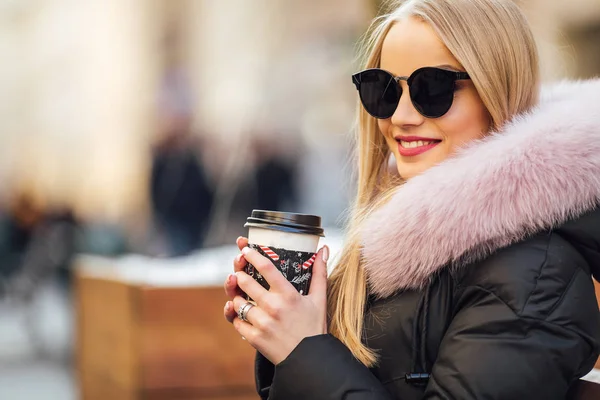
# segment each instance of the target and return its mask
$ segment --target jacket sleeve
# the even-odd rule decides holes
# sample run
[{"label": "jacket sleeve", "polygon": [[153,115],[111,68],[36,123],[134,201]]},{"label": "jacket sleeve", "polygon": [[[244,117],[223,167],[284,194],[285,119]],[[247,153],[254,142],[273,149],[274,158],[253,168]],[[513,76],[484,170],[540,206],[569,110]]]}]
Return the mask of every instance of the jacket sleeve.
[{"label": "jacket sleeve", "polygon": [[371,371],[354,357],[347,347],[331,335],[319,335],[306,338],[298,345],[286,359],[275,367],[258,352],[256,362],[256,380],[258,392],[262,399],[277,400],[333,399],[356,400],[392,400],[391,396]]},{"label": "jacket sleeve", "polygon": [[515,310],[494,293],[480,286],[473,286],[466,288],[460,297],[460,306],[443,339],[423,399],[564,399],[570,385],[592,369],[598,355],[598,310],[590,277],[580,270],[574,274],[562,293],[545,293],[541,291],[538,295],[559,299],[550,307],[539,310],[539,302],[526,301],[523,309]]}]

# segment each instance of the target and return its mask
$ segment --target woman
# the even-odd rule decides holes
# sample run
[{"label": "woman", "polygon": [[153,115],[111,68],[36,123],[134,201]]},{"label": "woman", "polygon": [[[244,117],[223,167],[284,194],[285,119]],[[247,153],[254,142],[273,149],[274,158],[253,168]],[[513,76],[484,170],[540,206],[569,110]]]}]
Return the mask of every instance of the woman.
[{"label": "woman", "polygon": [[[352,76],[363,104],[359,113],[358,152],[358,192],[346,246],[326,285],[327,248],[320,249],[309,296],[297,295],[268,261],[246,246],[246,239],[237,239],[242,253],[234,262],[235,272],[224,285],[232,301],[226,303],[225,316],[257,351],[257,388],[262,398],[287,399],[564,399],[571,384],[591,370],[599,354],[600,321],[591,274],[600,275],[600,81],[565,82],[539,90],[538,58],[531,32],[520,10],[509,0],[415,0],[402,3],[377,21],[370,33],[365,71]],[[248,260],[272,283],[268,293],[241,271]],[[235,314],[246,304],[238,290],[245,291],[258,302],[240,320]],[[397,175],[387,170],[389,155],[394,155]]]}]

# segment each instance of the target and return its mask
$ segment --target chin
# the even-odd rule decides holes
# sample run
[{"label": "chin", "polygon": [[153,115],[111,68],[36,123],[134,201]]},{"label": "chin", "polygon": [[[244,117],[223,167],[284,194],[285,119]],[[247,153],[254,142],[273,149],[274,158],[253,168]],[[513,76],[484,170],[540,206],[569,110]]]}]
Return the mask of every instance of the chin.
[{"label": "chin", "polygon": [[428,165],[411,165],[407,166],[405,163],[401,165],[397,165],[397,169],[400,176],[402,178],[405,180],[408,180],[422,173],[431,167]]}]

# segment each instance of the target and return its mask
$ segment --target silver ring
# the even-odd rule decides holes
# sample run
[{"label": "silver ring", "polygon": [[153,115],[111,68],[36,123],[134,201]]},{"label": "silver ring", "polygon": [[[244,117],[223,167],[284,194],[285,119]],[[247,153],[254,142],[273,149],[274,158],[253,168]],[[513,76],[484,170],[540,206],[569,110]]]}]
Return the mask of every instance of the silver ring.
[{"label": "silver ring", "polygon": [[250,302],[246,302],[245,304],[240,307],[237,314],[238,314],[239,319],[243,321],[248,322],[247,317],[249,310],[255,305]]}]

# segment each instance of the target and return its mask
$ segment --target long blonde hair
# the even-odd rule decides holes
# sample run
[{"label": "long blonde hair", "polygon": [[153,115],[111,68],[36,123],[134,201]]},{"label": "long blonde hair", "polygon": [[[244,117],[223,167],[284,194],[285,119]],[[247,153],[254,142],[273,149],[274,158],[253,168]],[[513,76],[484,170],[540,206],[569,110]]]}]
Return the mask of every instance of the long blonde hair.
[{"label": "long blonde hair", "polygon": [[[399,1],[390,1],[387,7],[390,11],[375,19],[364,38],[362,49],[364,68],[379,68],[382,44],[387,33],[395,21],[409,17],[415,17],[429,24],[449,50],[469,74],[491,118],[491,130],[497,130],[514,116],[527,111],[537,104],[539,89],[539,67],[536,45],[528,23],[519,8],[511,0],[417,0]],[[389,200],[402,181],[387,170],[390,152],[374,118],[367,114],[359,104],[356,134],[358,167],[358,192],[350,214],[345,245],[337,264],[329,280],[328,301],[329,332],[342,341],[363,364],[370,367],[377,363],[377,353],[363,344],[363,324],[367,295],[367,282],[361,263],[360,230],[361,224],[372,211]]]}]

